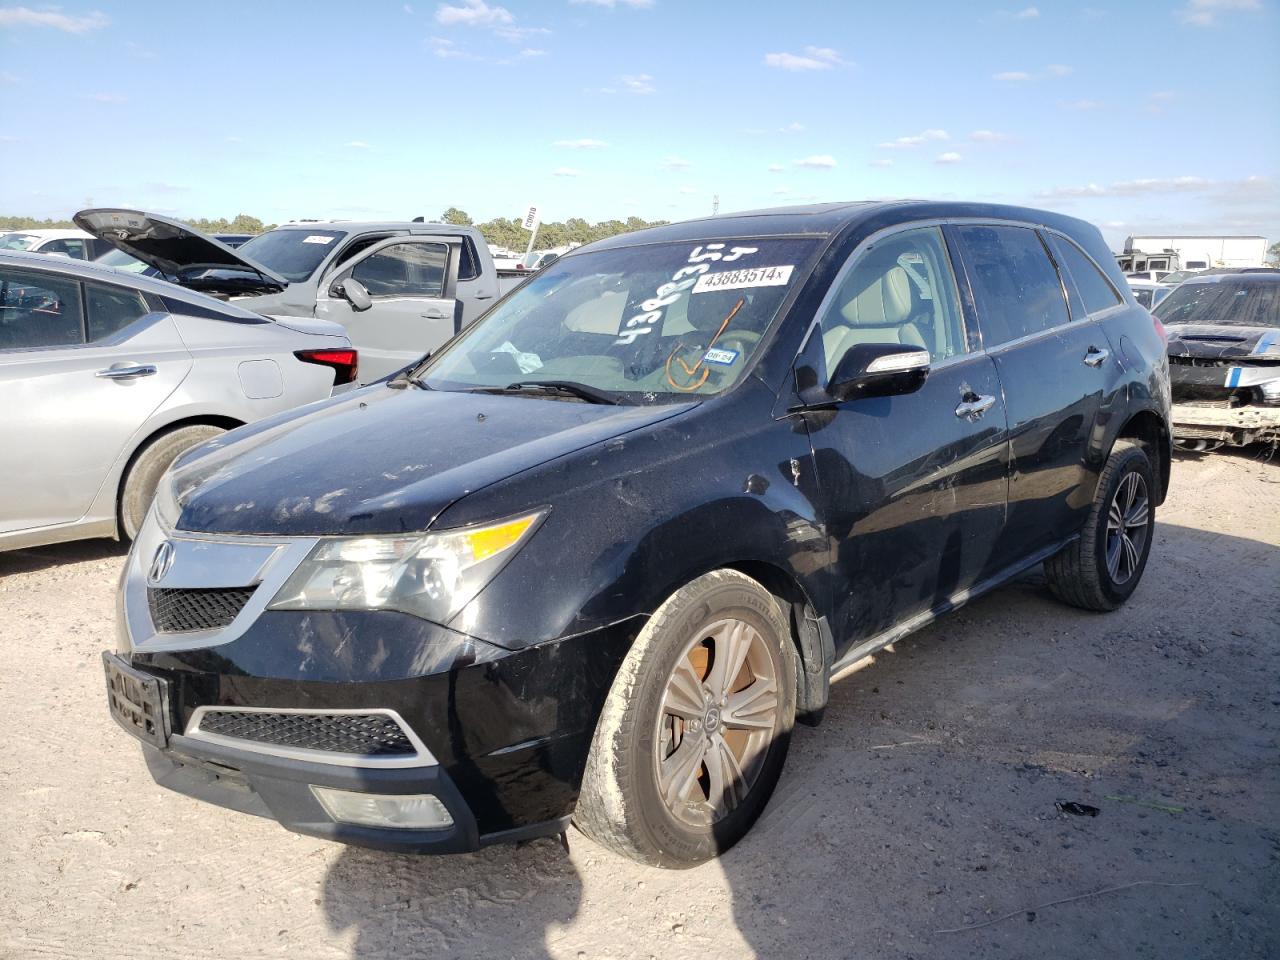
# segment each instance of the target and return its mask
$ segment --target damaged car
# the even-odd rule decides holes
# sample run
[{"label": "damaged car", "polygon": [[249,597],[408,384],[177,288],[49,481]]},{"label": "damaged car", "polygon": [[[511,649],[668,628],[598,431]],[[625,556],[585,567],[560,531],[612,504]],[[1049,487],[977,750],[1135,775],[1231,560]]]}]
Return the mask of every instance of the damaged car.
[{"label": "damaged car", "polygon": [[1223,446],[1243,446],[1256,443],[1280,444],[1280,269],[1197,276],[1182,283],[1152,311],[1167,329],[1174,435],[1180,447],[1201,451]]},{"label": "damaged car", "polygon": [[750,212],[657,227],[579,247],[537,273],[435,354],[383,383],[218,438],[180,460],[166,477],[127,562],[119,594],[117,651],[103,653],[109,712],[140,743],[153,779],[167,788],[336,841],[400,851],[443,854],[564,832],[571,822],[607,848],[646,864],[687,868],[732,847],[761,815],[782,772],[793,724],[821,718],[832,682],[905,635],[1042,564],[1053,594],[1075,607],[1109,612],[1139,587],[1170,476],[1166,345],[1149,313],[1136,303],[1096,227],[1070,217],[1017,207],[912,201],[832,204]]}]

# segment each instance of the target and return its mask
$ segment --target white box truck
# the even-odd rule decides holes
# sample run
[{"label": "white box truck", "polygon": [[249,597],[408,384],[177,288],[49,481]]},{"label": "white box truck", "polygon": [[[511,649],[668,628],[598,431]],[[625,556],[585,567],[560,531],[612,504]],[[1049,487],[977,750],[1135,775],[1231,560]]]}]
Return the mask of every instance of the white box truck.
[{"label": "white box truck", "polygon": [[1267,240],[1259,236],[1131,236],[1126,239],[1124,251],[1116,256],[1122,271],[1129,273],[1151,271],[1199,270],[1218,267],[1260,267],[1266,265]]}]

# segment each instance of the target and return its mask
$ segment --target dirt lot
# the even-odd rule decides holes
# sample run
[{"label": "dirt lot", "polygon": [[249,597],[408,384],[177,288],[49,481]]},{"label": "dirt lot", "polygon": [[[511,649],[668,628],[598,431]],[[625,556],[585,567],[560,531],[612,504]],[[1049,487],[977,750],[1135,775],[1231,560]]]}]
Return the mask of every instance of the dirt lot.
[{"label": "dirt lot", "polygon": [[[352,849],[290,834],[271,823],[209,807],[152,786],[136,746],[108,718],[97,651],[111,645],[111,596],[123,553],[117,546],[91,543],[0,555],[0,628],[7,664],[0,677],[0,950],[3,957],[659,957],[1276,957],[1280,950],[1280,466],[1242,453],[1180,459],[1144,583],[1126,610],[1094,616],[1055,604],[1037,573],[904,642],[837,686],[825,724],[797,732],[782,785],[754,833],[721,861],[679,874],[636,868],[571,832],[569,855],[553,840],[452,858],[418,859]],[[1058,813],[1056,799],[1100,807],[1096,818]]]}]

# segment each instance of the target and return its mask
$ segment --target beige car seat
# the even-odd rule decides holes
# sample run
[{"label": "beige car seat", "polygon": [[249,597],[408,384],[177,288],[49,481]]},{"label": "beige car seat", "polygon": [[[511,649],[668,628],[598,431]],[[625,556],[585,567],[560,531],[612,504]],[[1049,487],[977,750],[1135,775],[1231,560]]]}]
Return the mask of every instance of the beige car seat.
[{"label": "beige car seat", "polygon": [[911,280],[903,268],[895,265],[841,307],[840,314],[845,323],[832,326],[822,334],[829,372],[841,357],[852,345],[863,343],[898,343],[911,347],[927,348],[925,341],[917,325],[907,321],[912,312]]}]

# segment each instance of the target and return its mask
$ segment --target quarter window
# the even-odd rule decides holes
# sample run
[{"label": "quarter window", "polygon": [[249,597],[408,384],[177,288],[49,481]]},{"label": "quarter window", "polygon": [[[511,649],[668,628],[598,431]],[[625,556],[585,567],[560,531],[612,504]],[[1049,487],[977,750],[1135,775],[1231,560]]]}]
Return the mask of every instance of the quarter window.
[{"label": "quarter window", "polygon": [[974,225],[957,227],[974,290],[985,345],[990,347],[1068,323],[1069,315],[1058,274],[1035,230],[1021,227]]},{"label": "quarter window", "polygon": [[933,363],[966,352],[963,327],[958,309],[954,279],[940,229],[922,228],[890,235],[857,254],[857,260],[841,282],[820,323],[828,376],[850,347],[864,343],[895,343],[929,350]]},{"label": "quarter window", "polygon": [[1074,281],[1083,301],[1085,310],[1089,315],[1117,305],[1123,301],[1107,279],[1098,268],[1073,242],[1051,234],[1049,238],[1056,259]]},{"label": "quarter window", "polygon": [[88,337],[91,342],[104,338],[122,329],[149,312],[146,302],[139,293],[121,288],[86,284],[86,298],[88,314]]},{"label": "quarter window", "polygon": [[391,245],[368,257],[353,268],[352,277],[364,285],[372,297],[439,297],[443,294],[448,248],[446,244],[406,242]]},{"label": "quarter window", "polygon": [[38,251],[43,254],[64,254],[71,258],[83,260],[87,258],[85,241],[81,239],[56,239],[45,243]]},{"label": "quarter window", "polygon": [[0,349],[9,349],[73,345],[83,342],[82,312],[80,286],[77,282],[40,273],[0,268]]}]

